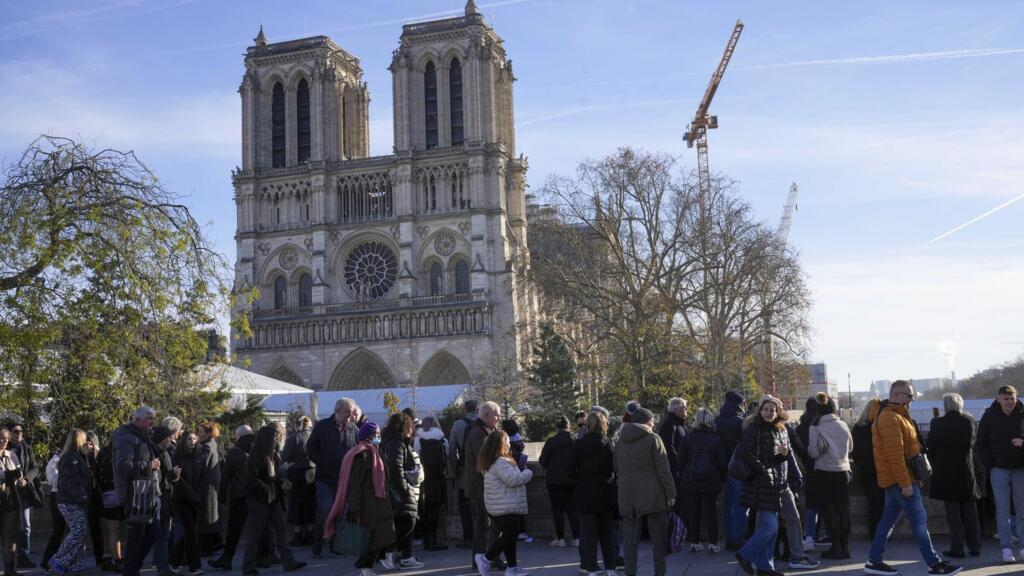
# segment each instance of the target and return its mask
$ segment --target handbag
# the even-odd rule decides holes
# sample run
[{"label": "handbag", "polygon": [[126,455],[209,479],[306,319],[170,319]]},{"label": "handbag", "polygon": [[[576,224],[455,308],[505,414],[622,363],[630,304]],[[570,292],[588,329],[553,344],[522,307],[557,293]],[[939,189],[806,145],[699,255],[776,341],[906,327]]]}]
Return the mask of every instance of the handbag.
[{"label": "handbag", "polygon": [[914,478],[919,481],[924,482],[930,480],[932,473],[932,468],[928,459],[927,455],[923,453],[919,453],[907,461],[907,464]]},{"label": "handbag", "polygon": [[[740,454],[740,447],[738,444],[729,460],[727,471],[730,476],[737,480],[744,482],[750,481],[755,477],[756,472]],[[757,444],[759,447],[760,441],[760,427],[757,430]]]},{"label": "handbag", "polygon": [[336,523],[333,551],[338,554],[356,557],[361,557],[366,554],[370,541],[370,529],[345,520],[339,520]]},{"label": "handbag", "polygon": [[156,482],[151,479],[137,479],[132,481],[131,501],[128,508],[125,521],[130,525],[147,525],[153,522],[156,516],[157,500],[157,495],[155,490]]},{"label": "handbag", "polygon": [[678,514],[673,511],[668,511],[668,528],[666,534],[666,553],[671,554],[677,552],[683,549],[687,533],[685,524]]}]

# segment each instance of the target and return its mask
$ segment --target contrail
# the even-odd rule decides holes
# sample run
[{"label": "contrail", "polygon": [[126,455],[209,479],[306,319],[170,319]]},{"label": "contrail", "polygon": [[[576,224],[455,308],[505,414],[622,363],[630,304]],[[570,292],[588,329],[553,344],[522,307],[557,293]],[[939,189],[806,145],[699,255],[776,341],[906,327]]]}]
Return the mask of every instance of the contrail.
[{"label": "contrail", "polygon": [[906,62],[936,60],[942,60],[1020,54],[1024,54],[1024,48],[988,48],[984,49],[972,49],[886,55],[797,61],[769,64],[755,64],[736,67],[739,69],[754,70],[834,65]]},{"label": "contrail", "polygon": [[1024,193],[1010,200],[956,227],[951,230],[932,239],[929,243],[934,243],[979,221],[1023,199],[1024,199]]}]

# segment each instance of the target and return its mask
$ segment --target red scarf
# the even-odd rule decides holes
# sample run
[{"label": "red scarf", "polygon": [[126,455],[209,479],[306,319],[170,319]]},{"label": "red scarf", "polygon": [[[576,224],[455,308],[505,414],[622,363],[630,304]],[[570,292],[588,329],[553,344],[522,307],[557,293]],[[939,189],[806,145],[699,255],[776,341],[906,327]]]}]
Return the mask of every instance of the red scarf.
[{"label": "red scarf", "polygon": [[375,498],[386,499],[385,473],[383,461],[376,446],[366,441],[360,442],[346,453],[341,465],[336,495],[332,508],[325,522],[323,530],[323,539],[328,540],[333,537],[335,530],[335,521],[342,513],[345,507],[352,465],[356,456],[364,452],[369,452],[372,457],[371,467]]}]

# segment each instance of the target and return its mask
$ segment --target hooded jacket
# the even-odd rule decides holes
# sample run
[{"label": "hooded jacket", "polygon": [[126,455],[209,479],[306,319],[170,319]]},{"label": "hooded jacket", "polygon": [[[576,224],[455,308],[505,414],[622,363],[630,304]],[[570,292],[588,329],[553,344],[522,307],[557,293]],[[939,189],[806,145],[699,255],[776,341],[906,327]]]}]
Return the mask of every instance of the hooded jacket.
[{"label": "hooded jacket", "polygon": [[573,483],[569,473],[570,457],[574,443],[573,436],[566,430],[559,430],[545,442],[538,462],[546,469],[546,483],[550,485],[569,485]]},{"label": "hooded jacket", "polygon": [[231,499],[245,499],[247,495],[244,477],[244,471],[246,462],[255,440],[255,434],[248,434],[240,437],[233,447],[229,450],[222,469],[221,484],[219,494],[222,498]]},{"label": "hooded jacket", "polygon": [[407,441],[398,434],[389,434],[384,437],[381,447],[381,451],[390,481],[388,485],[392,508],[397,517],[409,517],[414,519],[418,517],[418,506],[419,488],[423,478],[422,468],[420,464],[418,455],[414,452]]},{"label": "hooded jacket", "polygon": [[725,401],[719,411],[718,415],[713,422],[718,435],[722,438],[727,458],[734,452],[742,434],[744,413],[743,404],[743,398],[734,392],[730,391],[726,394]]},{"label": "hooded jacket", "polygon": [[615,445],[614,458],[614,467],[618,482],[618,504],[622,515],[636,517],[668,510],[668,500],[676,497],[677,493],[674,479],[670,469],[666,450],[661,438],[642,425],[631,423],[621,426],[620,441]]},{"label": "hooded jacket", "polygon": [[607,436],[601,436],[597,431],[586,434],[572,445],[568,467],[569,478],[575,483],[574,495],[578,511],[587,514],[597,514],[608,513],[618,515],[616,478],[614,468],[614,445]]},{"label": "hooded jacket", "polygon": [[994,468],[1013,469],[1024,468],[1024,448],[1012,446],[1011,441],[1015,438],[1024,437],[1022,429],[1022,420],[1024,420],[1024,403],[1019,399],[1010,414],[1006,415],[997,401],[994,401],[982,416],[977,433],[977,450],[982,461],[989,470]]},{"label": "hooded jacket", "polygon": [[682,446],[687,434],[685,421],[677,416],[673,413],[666,413],[665,417],[658,429],[658,433],[665,448],[672,477],[678,481],[681,461],[679,457],[682,449]]},{"label": "hooded jacket", "polygon": [[[725,451],[723,442],[714,430],[701,426],[691,431],[684,441],[680,457],[681,465],[680,484],[683,491],[690,493],[718,493],[726,476],[728,458]],[[706,454],[705,471],[698,478],[695,471],[690,469],[697,465],[697,459],[701,453]]]},{"label": "hooded jacket", "polygon": [[910,417],[907,405],[872,400],[871,419],[874,423],[872,433],[873,449],[879,487],[885,488],[895,485],[902,487],[911,486],[914,480],[906,462],[923,451],[913,422]]},{"label": "hooded jacket", "polygon": [[[752,510],[781,511],[781,494],[787,489],[790,458],[795,458],[789,439],[789,434],[785,427],[779,428],[773,423],[767,422],[758,414],[754,414],[746,423],[738,450],[738,455],[745,460],[755,475],[753,479],[744,482],[741,488],[741,505]],[[789,455],[785,456],[778,454],[778,449],[782,446],[790,447]]]}]

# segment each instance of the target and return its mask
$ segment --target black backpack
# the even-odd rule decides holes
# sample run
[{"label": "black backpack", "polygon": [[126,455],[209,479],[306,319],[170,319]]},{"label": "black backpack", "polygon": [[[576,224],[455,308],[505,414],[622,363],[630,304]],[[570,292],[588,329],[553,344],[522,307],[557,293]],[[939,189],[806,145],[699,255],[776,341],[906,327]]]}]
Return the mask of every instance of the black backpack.
[{"label": "black backpack", "polygon": [[443,440],[433,439],[420,439],[420,457],[425,479],[429,479],[444,478],[444,473],[445,460],[444,455]]},{"label": "black backpack", "polygon": [[713,482],[717,473],[711,459],[709,447],[705,446],[694,447],[691,457],[683,473],[683,479],[689,483]]},{"label": "black backpack", "polygon": [[467,417],[461,419],[465,423],[459,443],[457,447],[456,462],[458,474],[460,475],[465,465],[465,442],[474,420]]}]

